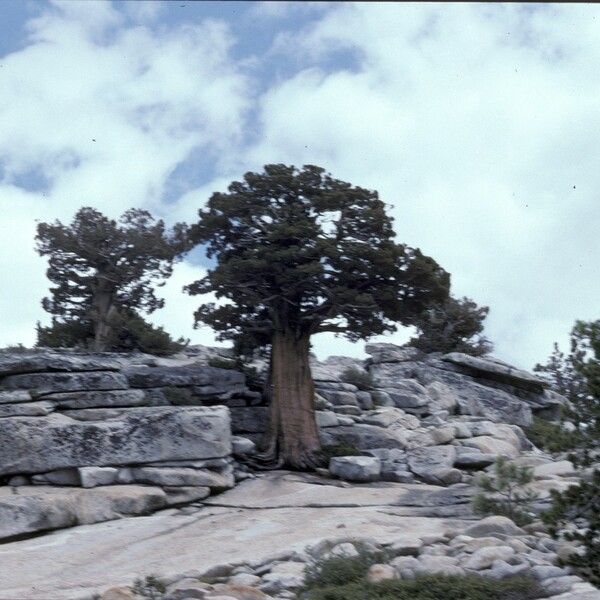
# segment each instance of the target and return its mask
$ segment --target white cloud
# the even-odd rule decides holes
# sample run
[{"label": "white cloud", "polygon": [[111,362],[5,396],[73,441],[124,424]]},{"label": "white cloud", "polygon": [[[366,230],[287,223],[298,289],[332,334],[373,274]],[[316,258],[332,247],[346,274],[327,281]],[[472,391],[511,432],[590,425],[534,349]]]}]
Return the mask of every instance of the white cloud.
[{"label": "white cloud", "polygon": [[[0,267],[3,289],[13,290],[2,298],[0,344],[33,341],[35,320],[45,318],[39,303],[46,290],[43,262],[36,256],[33,246],[35,220],[69,219],[81,205],[92,205],[114,217],[133,205],[150,208],[170,221],[169,208],[160,203],[164,180],[194,147],[220,151],[239,141],[243,114],[247,106],[247,80],[228,57],[232,38],[224,24],[214,21],[153,31],[145,27],[124,27],[122,15],[107,2],[60,2],[46,8],[40,16],[29,22],[30,42],[24,49],[3,57],[0,81],[0,176],[4,173],[0,190],[1,224],[4,234],[0,240]],[[40,179],[44,190],[27,192],[17,186]]]},{"label": "white cloud", "polygon": [[[262,99],[263,141],[250,151],[249,162],[283,161],[322,164],[338,177],[379,190],[384,200],[392,204],[400,239],[421,247],[452,272],[455,294],[473,296],[478,302],[491,305],[488,332],[497,345],[497,354],[527,367],[546,356],[554,339],[564,339],[575,317],[598,317],[599,279],[593,275],[600,252],[600,215],[595,194],[600,185],[597,150],[592,140],[600,118],[598,60],[600,21],[589,18],[600,13],[596,7],[453,6],[377,4],[342,4],[313,27],[294,35],[283,33],[276,42],[276,51],[324,62],[343,50],[354,56],[355,68],[309,68],[271,88]],[[337,341],[316,341],[322,352],[336,350]]]}]

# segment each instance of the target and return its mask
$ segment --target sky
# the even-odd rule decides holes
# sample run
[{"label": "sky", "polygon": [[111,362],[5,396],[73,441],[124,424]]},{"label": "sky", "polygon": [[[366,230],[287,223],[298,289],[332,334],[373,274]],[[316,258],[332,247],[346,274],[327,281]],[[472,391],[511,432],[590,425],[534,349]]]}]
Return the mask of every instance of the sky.
[{"label": "sky", "polygon": [[[420,248],[452,274],[452,293],[491,307],[485,334],[495,343],[495,356],[527,369],[546,358],[555,340],[565,345],[574,319],[600,319],[600,7],[595,5],[241,2],[125,2],[4,0],[0,7],[0,345],[35,343],[35,322],[49,322],[39,302],[47,292],[46,262],[34,252],[35,223],[57,219],[68,222],[80,206],[93,206],[115,218],[130,207],[144,207],[167,222],[193,221],[210,194],[268,163],[318,164],[338,178],[379,192],[394,218],[398,240]],[[210,264],[199,250],[178,265],[161,293],[167,305],[149,318],[193,343],[215,344],[211,329],[193,329],[193,312],[200,299],[182,294],[182,286],[203,276]],[[365,357],[363,345],[322,333],[313,340],[318,357],[336,354]],[[405,342],[413,332],[404,329],[374,341]]]}]

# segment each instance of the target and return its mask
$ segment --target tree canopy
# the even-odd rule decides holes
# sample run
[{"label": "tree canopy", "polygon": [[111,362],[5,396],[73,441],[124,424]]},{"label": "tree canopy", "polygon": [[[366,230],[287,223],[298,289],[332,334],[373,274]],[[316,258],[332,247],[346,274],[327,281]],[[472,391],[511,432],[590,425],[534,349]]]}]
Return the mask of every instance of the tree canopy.
[{"label": "tree canopy", "polygon": [[484,321],[489,312],[489,308],[485,306],[479,306],[471,299],[464,297],[460,300],[449,296],[444,302],[433,305],[425,310],[418,325],[418,335],[410,340],[409,344],[427,352],[460,352],[476,356],[481,356],[492,351],[494,345],[483,335]]},{"label": "tree canopy", "polygon": [[39,254],[48,258],[47,276],[54,285],[50,290],[50,296],[43,299],[42,304],[45,310],[53,315],[53,325],[75,332],[93,330],[96,350],[106,349],[112,330],[111,322],[121,315],[142,312],[151,313],[164,305],[164,300],[156,295],[154,287],[162,285],[171,274],[174,261],[184,248],[184,227],[180,225],[168,233],[162,220],[154,220],[149,212],[138,209],[127,210],[118,220],[110,219],[92,207],[83,207],[75,215],[71,223],[66,225],[57,220],[53,223],[40,223],[37,228],[36,242]]},{"label": "tree canopy", "polygon": [[191,244],[206,244],[207,255],[217,261],[204,278],[186,286],[191,295],[214,293],[223,303],[204,303],[195,313],[196,322],[210,325],[225,339],[262,346],[271,345],[271,382],[272,386],[270,452],[278,448],[289,466],[308,467],[319,445],[317,429],[314,421],[313,388],[308,358],[311,335],[330,331],[354,340],[394,331],[398,323],[406,325],[418,324],[420,315],[433,303],[444,301],[448,295],[450,277],[435,261],[417,249],[396,242],[391,219],[377,193],[334,178],[319,166],[307,165],[301,169],[281,164],[264,166],[264,172],[246,172],[242,181],[231,182],[226,193],[216,192],[199,212],[199,221],[189,229]]}]

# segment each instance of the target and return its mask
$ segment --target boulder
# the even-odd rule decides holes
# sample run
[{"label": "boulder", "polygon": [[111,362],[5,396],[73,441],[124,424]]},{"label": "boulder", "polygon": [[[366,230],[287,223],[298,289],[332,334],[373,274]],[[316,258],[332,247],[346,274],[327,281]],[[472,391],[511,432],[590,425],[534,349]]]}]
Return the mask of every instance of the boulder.
[{"label": "boulder", "polygon": [[472,448],[482,454],[492,455],[495,457],[504,457],[508,459],[513,459],[519,457],[519,449],[509,442],[489,436],[477,436],[459,441],[463,447]]},{"label": "boulder", "polygon": [[2,387],[7,390],[22,389],[30,390],[32,396],[36,397],[54,393],[87,390],[122,390],[128,388],[127,378],[123,374],[107,371],[91,371],[76,373],[35,373],[12,375],[4,378],[1,383]]},{"label": "boulder", "polygon": [[462,353],[454,352],[442,356],[442,360],[458,366],[467,374],[475,377],[487,379],[514,386],[532,392],[542,393],[547,386],[545,381],[523,370],[514,367],[497,359],[489,357],[484,358],[469,355]]},{"label": "boulder", "polygon": [[425,482],[440,485],[446,485],[459,482],[461,478],[460,472],[452,468],[456,457],[456,451],[454,447],[449,445],[437,446],[415,448],[407,451],[407,462],[411,471]]},{"label": "boulder", "polygon": [[228,410],[224,407],[199,407],[191,408],[154,407],[129,409],[118,417],[107,421],[77,421],[66,416],[54,413],[45,417],[17,417],[5,418],[0,433],[0,474],[43,473],[57,469],[72,467],[121,465],[154,461],[212,458],[229,455],[231,451],[231,436]]},{"label": "boulder", "polygon": [[31,488],[25,487],[19,488],[19,494],[12,494],[8,487],[0,488],[0,539],[31,533],[74,526],[78,524],[89,524],[152,512],[166,506],[166,494],[158,488],[143,486],[111,486],[92,489],[75,489],[47,488],[35,486]]},{"label": "boulder", "polygon": [[[91,391],[64,392],[52,394],[49,398],[58,409],[79,409],[92,408],[115,407],[123,407],[144,406],[149,404],[153,404],[147,397],[146,393],[143,390],[131,389],[125,390]],[[163,404],[169,404],[166,400]]]},{"label": "boulder", "polygon": [[458,406],[458,397],[450,387],[438,381],[434,381],[426,386],[425,390],[427,394],[431,399],[429,405],[431,412],[446,410],[451,414],[455,412]]},{"label": "boulder", "polygon": [[429,403],[428,397],[408,390],[390,388],[386,388],[385,391],[391,399],[395,407],[403,409],[422,409],[427,407]]},{"label": "boulder", "polygon": [[348,456],[344,457],[334,457],[330,459],[329,466],[330,473],[334,476],[348,481],[363,482],[374,481],[378,479],[381,471],[381,463],[378,458],[366,456]]},{"label": "boulder", "polygon": [[54,411],[54,406],[51,402],[43,401],[36,402],[9,404],[0,404],[0,418],[19,416],[44,416],[49,414]]},{"label": "boulder", "polygon": [[89,488],[100,486],[112,485],[117,482],[118,469],[111,467],[96,467],[91,466],[87,467],[82,467],[78,468],[78,472],[82,487]]},{"label": "boulder", "polygon": [[359,404],[355,393],[346,391],[342,391],[327,389],[319,389],[319,394],[334,406],[353,406],[359,409]]},{"label": "boulder", "polygon": [[141,483],[153,485],[176,487],[182,487],[198,486],[222,489],[228,489],[234,486],[233,472],[220,473],[204,469],[198,469],[179,467],[137,467],[130,469],[132,479],[137,483]]},{"label": "boulder", "polygon": [[365,345],[365,352],[370,355],[370,360],[372,364],[405,362],[418,360],[423,353],[416,348],[409,346],[400,346],[390,343],[369,343]]},{"label": "boulder", "polygon": [[0,377],[7,375],[50,371],[71,372],[94,371],[118,371],[121,366],[117,360],[99,355],[74,354],[60,353],[53,351],[29,351],[31,352],[5,353],[0,353]]},{"label": "boulder", "polygon": [[525,401],[503,390],[486,386],[472,380],[469,376],[436,368],[422,363],[416,370],[416,377],[423,385],[428,385],[436,381],[443,383],[455,393],[458,403],[458,410],[459,414],[484,417],[492,421],[500,423],[510,423],[522,426],[529,426],[532,422],[532,414],[531,409]]},{"label": "boulder", "polygon": [[382,363],[374,364],[369,367],[369,372],[373,379],[375,387],[382,388],[393,387],[398,380],[400,380],[413,377],[420,363],[414,362],[403,362],[399,363]]},{"label": "boulder", "polygon": [[362,450],[374,448],[404,448],[406,444],[406,436],[403,430],[396,430],[392,428],[384,428],[372,425],[362,424],[351,425],[325,428],[321,430],[321,440],[324,445],[338,444],[342,443],[357,447]]},{"label": "boulder", "polygon": [[515,524],[512,520],[507,517],[495,515],[484,518],[475,524],[467,528],[464,532],[465,535],[472,537],[485,537],[502,535],[507,536],[520,536],[524,535],[524,531]]},{"label": "boulder", "polygon": [[127,367],[123,371],[131,387],[138,388],[174,387],[187,386],[216,386],[220,388],[224,386],[245,386],[245,377],[241,372],[231,369],[224,369],[193,364],[174,367],[155,367],[141,366]]},{"label": "boulder", "polygon": [[30,402],[32,399],[30,392],[27,390],[0,391],[0,404],[25,403]]},{"label": "boulder", "polygon": [[492,546],[481,548],[475,551],[464,564],[465,569],[477,571],[491,567],[494,562],[498,560],[506,561],[511,559],[515,554],[514,549],[506,545],[501,546]]}]

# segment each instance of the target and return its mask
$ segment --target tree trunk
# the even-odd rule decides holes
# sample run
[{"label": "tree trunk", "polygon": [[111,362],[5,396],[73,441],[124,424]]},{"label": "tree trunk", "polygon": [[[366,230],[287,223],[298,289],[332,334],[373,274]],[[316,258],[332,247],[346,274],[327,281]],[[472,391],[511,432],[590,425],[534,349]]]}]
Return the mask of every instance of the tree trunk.
[{"label": "tree trunk", "polygon": [[99,289],[95,292],[93,301],[94,309],[94,334],[93,349],[98,352],[102,352],[108,350],[108,344],[112,331],[111,318],[115,315],[116,309],[112,301],[112,292]]},{"label": "tree trunk", "polygon": [[309,469],[317,466],[316,454],[320,447],[320,440],[315,418],[314,397],[314,387],[309,362],[310,336],[304,335],[299,338],[291,331],[275,332],[273,339],[271,354],[271,368],[270,421],[267,436],[268,447],[267,452],[277,457],[278,466],[285,465],[294,469]]}]

